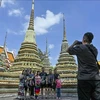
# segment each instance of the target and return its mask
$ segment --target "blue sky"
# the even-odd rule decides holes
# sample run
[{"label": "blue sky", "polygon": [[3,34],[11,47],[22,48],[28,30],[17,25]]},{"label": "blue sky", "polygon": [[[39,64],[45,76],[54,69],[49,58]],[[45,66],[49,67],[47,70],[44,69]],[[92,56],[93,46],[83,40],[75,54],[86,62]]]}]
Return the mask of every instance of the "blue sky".
[{"label": "blue sky", "polygon": [[[37,36],[36,37],[37,44],[39,48],[43,51],[45,51],[45,44],[46,36],[48,39],[49,49],[50,53],[50,57],[52,65],[55,65],[57,62],[58,57],[61,49],[61,45],[63,36],[63,29],[62,18],[61,13],[64,13],[66,21],[66,27],[67,39],[70,46],[72,44],[74,40],[81,40],[84,33],[88,31],[89,31],[93,32],[95,37],[93,41],[93,43],[97,48],[99,52],[98,56],[98,60],[100,60],[100,49],[99,42],[100,36],[99,38],[100,26],[100,1],[90,0],[86,1],[80,0],[58,0],[60,1],[54,0],[35,0],[35,27]],[[31,6],[32,0],[3,0],[2,4],[0,8],[0,45],[3,45],[4,41],[4,36],[5,38],[6,30],[8,32],[7,45],[8,50],[12,50],[16,52],[14,53],[17,53],[24,39],[25,31],[27,27],[31,10]],[[42,22],[45,21],[45,23]]]}]

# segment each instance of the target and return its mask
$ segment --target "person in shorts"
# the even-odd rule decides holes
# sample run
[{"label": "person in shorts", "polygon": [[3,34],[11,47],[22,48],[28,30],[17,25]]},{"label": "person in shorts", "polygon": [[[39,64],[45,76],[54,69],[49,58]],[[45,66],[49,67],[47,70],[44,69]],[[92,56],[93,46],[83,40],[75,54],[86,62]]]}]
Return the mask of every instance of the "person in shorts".
[{"label": "person in shorts", "polygon": [[35,82],[35,71],[31,72],[33,71],[30,71],[29,77],[30,83],[29,81],[29,85],[30,97],[33,98],[34,98],[34,94]]},{"label": "person in shorts", "polygon": [[47,77],[47,85],[48,91],[48,95],[52,95],[52,91],[53,83],[53,76],[52,69],[49,69],[49,73]]},{"label": "person in shorts", "polygon": [[42,72],[40,73],[41,81],[41,86],[40,84],[41,88],[41,94],[43,99],[43,94],[45,90],[45,96],[47,92],[46,86],[47,88],[46,84],[47,74],[45,71],[45,69],[46,68],[42,67]]},{"label": "person in shorts", "polygon": [[57,68],[54,69],[53,81],[53,85],[54,93],[54,97],[56,97],[56,79],[57,79],[59,75],[57,71]]}]

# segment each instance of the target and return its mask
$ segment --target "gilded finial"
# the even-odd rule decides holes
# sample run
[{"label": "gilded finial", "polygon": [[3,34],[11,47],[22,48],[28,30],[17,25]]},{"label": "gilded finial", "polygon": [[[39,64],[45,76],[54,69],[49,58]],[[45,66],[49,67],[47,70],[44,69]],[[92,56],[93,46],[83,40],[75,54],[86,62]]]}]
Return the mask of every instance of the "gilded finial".
[{"label": "gilded finial", "polygon": [[31,12],[29,25],[28,30],[34,30],[34,0],[32,0],[32,8]]},{"label": "gilded finial", "polygon": [[48,54],[48,42],[46,37],[46,54]]},{"label": "gilded finial", "polygon": [[66,40],[66,33],[65,22],[65,17],[63,12],[63,40]]}]

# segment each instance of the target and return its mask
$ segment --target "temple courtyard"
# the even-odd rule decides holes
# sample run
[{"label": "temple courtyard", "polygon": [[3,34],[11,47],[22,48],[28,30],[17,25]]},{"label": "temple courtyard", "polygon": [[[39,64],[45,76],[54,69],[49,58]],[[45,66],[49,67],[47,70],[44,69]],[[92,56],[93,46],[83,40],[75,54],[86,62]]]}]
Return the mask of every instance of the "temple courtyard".
[{"label": "temple courtyard", "polygon": [[[6,45],[7,33],[6,34],[4,44],[5,44],[0,50],[1,51],[0,54],[0,100],[19,100],[15,98],[17,98],[17,94],[10,94],[19,92],[20,95],[22,93],[21,88],[25,87],[24,86],[22,81],[21,80],[23,77],[24,82],[26,82],[28,78],[24,80],[24,76],[29,75],[31,70],[35,71],[33,72],[40,71],[41,73],[41,68],[43,67],[45,68],[45,72],[50,74],[49,70],[51,69],[53,74],[55,68],[56,70],[57,68],[57,73],[59,73],[62,81],[62,96],[61,100],[77,100],[77,97],[72,95],[77,95],[77,77],[76,79],[77,73],[77,65],[73,56],[66,52],[68,48],[68,43],[66,35],[66,25],[64,13],[62,16],[63,26],[63,32],[62,30],[63,36],[61,46],[58,58],[57,59],[57,63],[56,61],[55,66],[52,66],[49,57],[49,46],[47,38],[46,41],[46,46],[44,42],[43,44],[45,47],[46,48],[45,52],[41,50],[41,48],[38,49],[38,46],[36,42],[36,37],[34,25],[34,0],[32,0],[32,6],[31,13],[29,19],[30,19],[29,22],[24,39],[22,42],[17,55],[14,57],[12,53],[9,54],[5,45]],[[53,96],[52,96],[48,99],[51,100],[55,100]],[[20,74],[23,76],[19,81],[19,78]],[[26,73],[22,74],[21,74],[24,69]],[[41,99],[41,96],[39,97],[40,99],[38,100],[44,100],[46,99]],[[9,94],[1,94],[3,93],[11,93]],[[31,100],[31,99],[27,97],[27,100]],[[16,89],[19,87],[19,90]],[[70,97],[69,94],[66,93],[70,93]],[[45,75],[41,76],[44,77],[44,76]]]},{"label": "temple courtyard", "polygon": [[[20,99],[16,99],[17,95],[18,94],[0,94],[0,100],[18,100]],[[69,97],[62,96],[61,100],[78,100],[76,96],[72,97],[69,96]],[[52,98],[46,99],[41,99],[41,98],[40,96],[39,100],[57,100]],[[29,97],[26,97],[28,98],[24,100],[36,100],[34,99],[29,99]]]},{"label": "temple courtyard", "polygon": [[[17,97],[2,97],[4,98],[0,98],[0,100],[20,100],[15,98]],[[62,97],[61,100],[78,100],[77,97]],[[38,100],[57,100],[55,99],[41,99],[41,98]],[[24,100],[34,100],[36,99],[32,99],[27,98],[27,99]]]}]

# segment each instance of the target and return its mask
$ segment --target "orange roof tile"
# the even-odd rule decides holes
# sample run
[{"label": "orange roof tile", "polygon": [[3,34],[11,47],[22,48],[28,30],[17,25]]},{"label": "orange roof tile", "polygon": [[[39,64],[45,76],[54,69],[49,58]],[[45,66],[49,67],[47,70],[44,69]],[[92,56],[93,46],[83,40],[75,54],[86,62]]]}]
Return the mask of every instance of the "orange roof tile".
[{"label": "orange roof tile", "polygon": [[3,48],[1,46],[0,48],[0,53],[4,52],[3,51]]},{"label": "orange roof tile", "polygon": [[[8,55],[8,59],[11,61],[9,62],[14,62],[14,57],[13,53],[9,52],[7,52]],[[3,51],[3,47],[0,47],[0,55]]]},{"label": "orange roof tile", "polygon": [[14,56],[11,52],[7,52],[9,60],[12,62],[14,62]]}]

